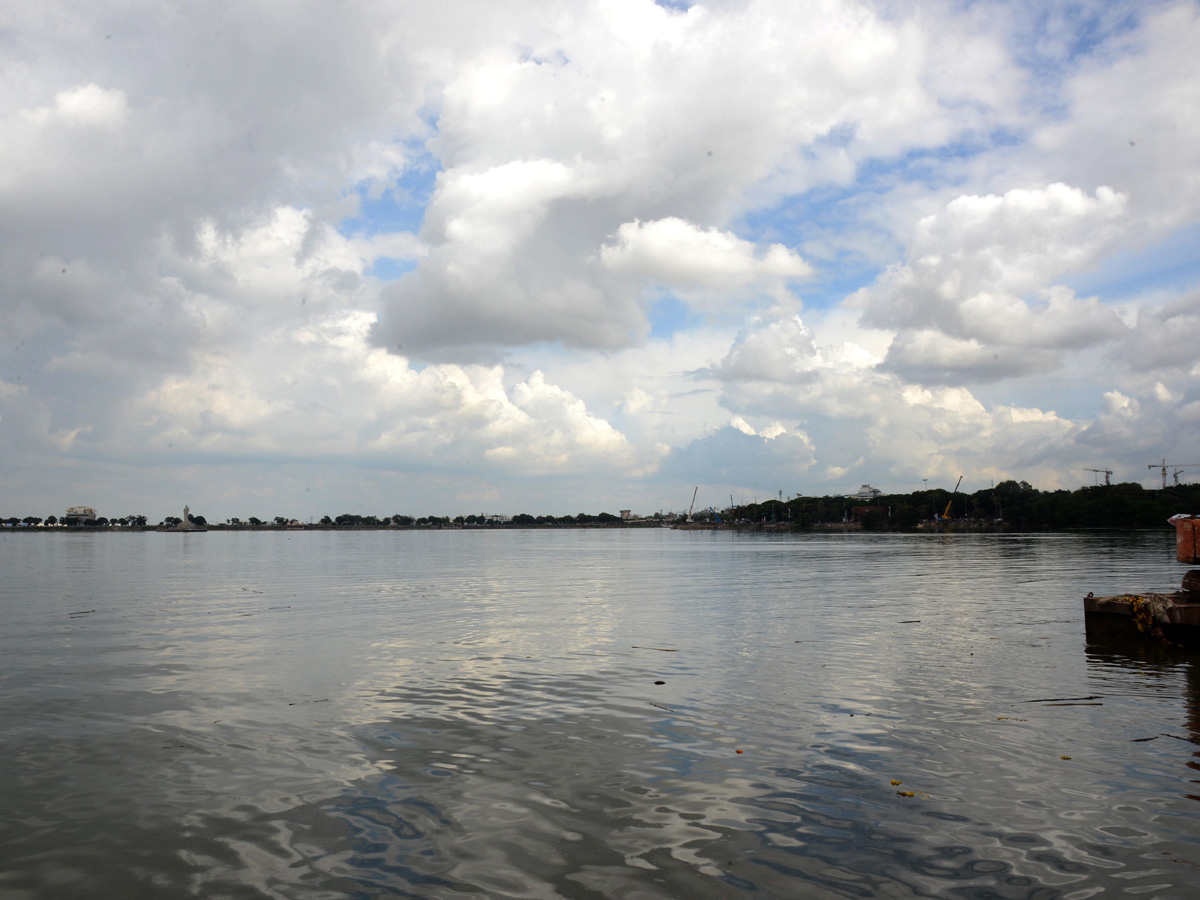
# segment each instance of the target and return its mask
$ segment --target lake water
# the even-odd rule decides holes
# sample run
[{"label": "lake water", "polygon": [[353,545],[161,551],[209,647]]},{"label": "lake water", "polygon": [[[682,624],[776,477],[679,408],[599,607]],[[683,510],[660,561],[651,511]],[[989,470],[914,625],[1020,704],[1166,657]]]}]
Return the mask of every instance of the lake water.
[{"label": "lake water", "polygon": [[1200,656],[1088,644],[1083,632],[1082,595],[1177,588],[1185,567],[1174,562],[1171,531],[1126,535],[765,535],[635,530],[0,535],[0,898],[13,898],[743,898],[1195,898],[1200,892]]}]

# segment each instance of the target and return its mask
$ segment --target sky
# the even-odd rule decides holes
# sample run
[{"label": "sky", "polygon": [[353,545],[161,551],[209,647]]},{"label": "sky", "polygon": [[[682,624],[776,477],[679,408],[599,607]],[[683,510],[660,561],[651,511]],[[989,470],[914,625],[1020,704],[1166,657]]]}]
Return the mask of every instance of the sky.
[{"label": "sky", "polygon": [[[712,506],[784,496],[850,493],[866,482],[891,493],[1022,479],[1042,489],[1078,487],[1104,478],[1160,485],[1157,463],[1200,464],[1200,22],[1200,3],[1109,0],[740,0],[694,3],[641,0],[191,4],[135,0],[104,3],[8,3],[0,23],[0,516],[51,515],[83,503],[108,516],[179,514],[185,503],[211,520],[255,516],[643,513]],[[1199,465],[1167,470],[1185,483],[1200,480]]]}]

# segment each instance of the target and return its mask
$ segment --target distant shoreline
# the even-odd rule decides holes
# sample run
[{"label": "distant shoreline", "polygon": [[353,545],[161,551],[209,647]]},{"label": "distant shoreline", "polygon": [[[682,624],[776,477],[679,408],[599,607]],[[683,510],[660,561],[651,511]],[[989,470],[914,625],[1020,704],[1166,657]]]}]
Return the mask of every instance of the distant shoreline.
[{"label": "distant shoreline", "polygon": [[580,530],[640,530],[723,531],[753,533],[800,534],[823,533],[908,534],[967,533],[1055,533],[1169,531],[1170,526],[1115,526],[1039,528],[1015,528],[1006,522],[986,522],[969,520],[944,523],[923,522],[915,526],[869,529],[857,523],[817,523],[806,525],[783,523],[678,523],[644,522],[558,524],[430,525],[392,525],[375,527],[359,525],[325,525],[317,524],[294,526],[261,525],[257,526],[208,526],[205,530],[166,532],[157,526],[0,526],[0,535],[11,533],[56,533],[71,534],[158,533],[201,534],[215,532],[418,532],[441,531],[468,532]]}]

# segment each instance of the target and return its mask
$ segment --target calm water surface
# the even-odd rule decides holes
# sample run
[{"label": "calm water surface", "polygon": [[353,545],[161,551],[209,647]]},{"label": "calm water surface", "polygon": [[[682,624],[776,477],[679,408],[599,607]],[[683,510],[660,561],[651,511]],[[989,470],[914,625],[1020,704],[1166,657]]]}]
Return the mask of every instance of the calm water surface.
[{"label": "calm water surface", "polygon": [[1170,531],[1125,535],[826,535],[770,537],[687,531],[563,531],[0,535],[0,898],[745,898],[1197,898],[1200,887],[1200,660],[1176,652],[1091,645],[1083,637],[1082,594],[1177,588],[1181,575]]}]

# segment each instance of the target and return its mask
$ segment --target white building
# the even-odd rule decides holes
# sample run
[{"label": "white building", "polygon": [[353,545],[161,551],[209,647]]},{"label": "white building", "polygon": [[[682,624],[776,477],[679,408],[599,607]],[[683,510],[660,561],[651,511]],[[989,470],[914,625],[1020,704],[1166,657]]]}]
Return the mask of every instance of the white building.
[{"label": "white building", "polygon": [[882,495],[882,491],[868,484],[863,484],[857,493],[853,496],[860,500],[867,501],[873,501]]}]

